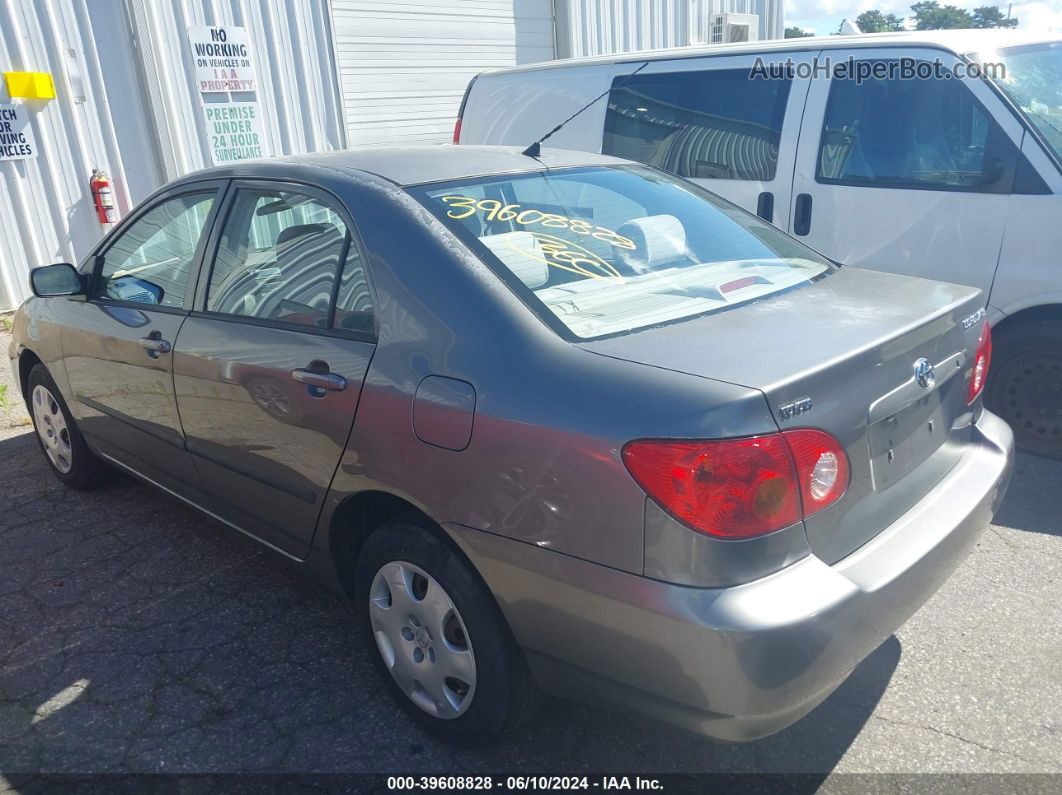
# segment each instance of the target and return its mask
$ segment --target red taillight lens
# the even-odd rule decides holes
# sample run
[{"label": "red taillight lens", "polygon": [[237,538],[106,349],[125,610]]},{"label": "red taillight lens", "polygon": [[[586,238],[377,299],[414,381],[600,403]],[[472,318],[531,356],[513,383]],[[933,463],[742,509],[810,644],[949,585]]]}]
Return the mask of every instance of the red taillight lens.
[{"label": "red taillight lens", "polygon": [[700,532],[726,538],[742,538],[765,534],[799,521],[800,511],[792,460],[781,434],[730,440],[687,442],[663,440],[632,441],[623,450],[624,464],[646,492],[677,518]]},{"label": "red taillight lens", "polygon": [[737,439],[699,441],[641,440],[628,443],[623,450],[623,462],[640,486],[668,512],[695,530],[724,539],[741,539],[767,534],[788,526],[836,501],[848,486],[848,460],[842,448],[832,437],[821,431],[803,430]]},{"label": "red taillight lens", "polygon": [[461,117],[458,117],[455,123],[453,135],[453,144],[459,144],[462,124],[462,120]]},{"label": "red taillight lens", "polygon": [[992,344],[990,325],[985,321],[979,338],[968,384],[967,399],[968,404],[973,403],[983,390],[987,379],[991,360]]}]

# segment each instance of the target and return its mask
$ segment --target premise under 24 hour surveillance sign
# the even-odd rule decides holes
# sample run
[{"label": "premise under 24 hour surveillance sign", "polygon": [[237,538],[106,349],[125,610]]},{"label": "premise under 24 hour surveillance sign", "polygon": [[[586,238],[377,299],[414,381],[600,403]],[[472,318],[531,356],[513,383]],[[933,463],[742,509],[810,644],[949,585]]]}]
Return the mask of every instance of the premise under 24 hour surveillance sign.
[{"label": "premise under 24 hour surveillance sign", "polygon": [[204,103],[202,107],[205,116],[211,156],[214,164],[220,164],[233,161],[266,157],[264,132],[258,102],[227,102],[225,103]]},{"label": "premise under 24 hour surveillance sign", "polygon": [[188,32],[195,68],[195,77],[200,93],[221,92],[248,92],[256,90],[254,63],[247,28],[232,26],[212,26],[200,25],[189,27]]}]

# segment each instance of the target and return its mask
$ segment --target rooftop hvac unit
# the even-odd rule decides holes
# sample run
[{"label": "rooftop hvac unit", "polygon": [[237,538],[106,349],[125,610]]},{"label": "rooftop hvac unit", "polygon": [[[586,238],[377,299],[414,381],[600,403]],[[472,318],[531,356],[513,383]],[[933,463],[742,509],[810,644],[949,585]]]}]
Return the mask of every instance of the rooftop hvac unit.
[{"label": "rooftop hvac unit", "polygon": [[757,14],[737,13],[724,13],[712,15],[710,29],[710,44],[754,41],[758,39],[759,25],[759,18]]}]

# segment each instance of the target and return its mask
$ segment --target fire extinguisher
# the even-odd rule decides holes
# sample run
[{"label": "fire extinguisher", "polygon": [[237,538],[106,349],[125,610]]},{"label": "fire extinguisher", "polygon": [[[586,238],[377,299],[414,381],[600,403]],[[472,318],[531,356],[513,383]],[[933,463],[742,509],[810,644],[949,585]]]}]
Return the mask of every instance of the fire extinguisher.
[{"label": "fire extinguisher", "polygon": [[109,179],[105,173],[98,169],[93,169],[90,181],[90,187],[98,220],[102,224],[114,224],[117,220],[117,211],[114,203],[113,194]]}]

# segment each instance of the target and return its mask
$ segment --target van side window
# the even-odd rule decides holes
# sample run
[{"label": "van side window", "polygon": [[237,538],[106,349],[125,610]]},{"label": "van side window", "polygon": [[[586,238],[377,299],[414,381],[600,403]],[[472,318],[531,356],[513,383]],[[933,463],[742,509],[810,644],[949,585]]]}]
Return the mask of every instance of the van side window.
[{"label": "van side window", "polygon": [[602,152],[656,166],[684,177],[767,181],[775,178],[778,150],[791,79],[751,79],[748,68],[621,76],[614,80],[606,115]]},{"label": "van side window", "polygon": [[873,78],[859,81],[854,77],[832,80],[820,147],[816,181],[823,183],[878,187],[1000,193],[1009,193],[1018,150],[962,80],[933,77],[926,79],[905,79],[889,74],[883,79]]}]

